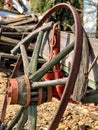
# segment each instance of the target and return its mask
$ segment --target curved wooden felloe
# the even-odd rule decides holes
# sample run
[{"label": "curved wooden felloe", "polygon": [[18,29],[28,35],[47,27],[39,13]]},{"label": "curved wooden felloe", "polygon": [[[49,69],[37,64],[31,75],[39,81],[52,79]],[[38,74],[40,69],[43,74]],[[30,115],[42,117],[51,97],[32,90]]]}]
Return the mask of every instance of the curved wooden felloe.
[{"label": "curved wooden felloe", "polygon": [[75,36],[74,51],[73,61],[72,63],[70,72],[68,78],[69,76],[68,81],[64,90],[63,95],[61,99],[61,101],[59,107],[51,124],[49,128],[49,130],[55,130],[57,128],[58,124],[59,123],[61,118],[68,103],[68,100],[73,90],[76,79],[78,72],[80,63],[81,55],[82,47],[83,39],[83,35],[82,28],[80,23],[80,19],[77,12],[74,7],[71,6],[71,5],[64,3],[60,3],[62,4],[59,4],[55,6],[46,13],[43,17],[41,21],[37,24],[36,28],[40,26],[44,23],[47,18],[51,16],[51,14],[59,9],[68,7],[71,11],[72,12],[75,23]]}]

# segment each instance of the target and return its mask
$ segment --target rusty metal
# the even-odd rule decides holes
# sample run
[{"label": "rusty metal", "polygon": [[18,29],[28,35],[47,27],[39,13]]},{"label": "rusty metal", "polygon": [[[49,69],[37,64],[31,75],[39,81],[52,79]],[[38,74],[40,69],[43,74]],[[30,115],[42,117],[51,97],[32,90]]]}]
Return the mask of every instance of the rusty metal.
[{"label": "rusty metal", "polygon": [[12,8],[12,0],[5,0],[4,3],[4,9],[11,10]]},{"label": "rusty metal", "polygon": [[3,122],[4,122],[4,119],[6,114],[7,102],[7,96],[5,96],[3,106],[1,113],[1,117],[0,121]]},{"label": "rusty metal", "polygon": [[[30,84],[28,79],[27,76],[21,76],[23,77],[13,78],[9,79],[8,85],[7,88],[7,104],[18,104],[26,106],[28,106],[30,103],[31,98],[30,93],[31,89],[30,88]],[[23,95],[24,99],[22,100],[21,96],[22,97]],[[22,86],[21,84],[22,81]],[[21,90],[20,88],[21,86]],[[22,94],[21,92],[22,90]]]},{"label": "rusty metal", "polygon": [[3,122],[4,122],[4,119],[6,114],[7,102],[7,94],[4,99],[3,106],[1,113],[1,117],[0,121]]},{"label": "rusty metal", "polygon": [[7,88],[7,100],[8,104],[17,104],[18,98],[18,84],[16,79],[9,79],[9,80]]},{"label": "rusty metal", "polygon": [[[56,22],[53,26],[51,39],[50,40],[50,48],[49,61],[54,57],[60,52],[60,25],[57,23]],[[57,79],[64,77],[64,74],[61,70],[61,64],[58,62],[56,65],[55,64],[51,70],[50,69],[48,73],[44,75],[44,79],[46,80]],[[65,85],[55,85],[57,86],[53,87],[53,96],[58,97],[56,98],[61,98],[64,88]]]},{"label": "rusty metal", "polygon": [[39,106],[42,102],[42,88],[40,88],[38,92],[39,92],[38,100],[38,104]]},{"label": "rusty metal", "polygon": [[60,25],[57,23],[53,25],[52,34],[50,42],[50,53],[49,60],[50,60],[57,55],[60,51]]},{"label": "rusty metal", "polygon": [[[52,34],[52,38],[50,44],[50,58],[49,56],[50,59],[56,56],[60,51],[60,25],[58,24],[54,24]],[[62,72],[60,68],[61,68],[61,64],[59,63],[58,63],[53,67],[54,79],[58,79],[64,77],[64,73]],[[61,97],[64,89],[64,85],[56,85],[54,89],[54,91],[56,94],[57,96],[57,93],[60,99]]]},{"label": "rusty metal", "polygon": [[52,87],[48,86],[50,87],[47,87],[47,102],[53,101],[52,100],[53,95],[53,91]]}]

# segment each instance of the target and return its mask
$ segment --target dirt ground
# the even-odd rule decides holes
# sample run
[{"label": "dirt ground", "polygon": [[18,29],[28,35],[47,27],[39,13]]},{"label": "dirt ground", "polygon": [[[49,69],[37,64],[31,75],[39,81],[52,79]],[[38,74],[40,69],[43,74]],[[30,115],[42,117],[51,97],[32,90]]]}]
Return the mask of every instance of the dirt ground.
[{"label": "dirt ground", "polygon": [[[98,109],[86,106],[80,105],[80,104],[78,105],[70,103],[69,103],[62,118],[58,128],[57,130],[98,130]],[[60,101],[57,101],[59,100],[53,98],[52,102],[41,104],[43,105],[38,106],[38,113],[37,126],[37,130],[49,130],[47,129],[54,115]],[[6,83],[8,76],[7,77],[8,73],[6,70],[1,69],[0,72],[0,114],[1,112],[2,106],[4,98],[5,92]],[[9,124],[15,115],[18,110],[20,106],[16,105],[9,105],[7,109],[7,111],[5,121],[8,125]],[[25,127],[25,130],[27,130],[27,124]]]}]

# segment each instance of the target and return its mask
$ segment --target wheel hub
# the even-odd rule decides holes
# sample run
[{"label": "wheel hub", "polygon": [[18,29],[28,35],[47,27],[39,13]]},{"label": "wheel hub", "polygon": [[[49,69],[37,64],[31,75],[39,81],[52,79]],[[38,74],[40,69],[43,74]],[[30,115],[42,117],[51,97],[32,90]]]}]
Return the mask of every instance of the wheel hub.
[{"label": "wheel hub", "polygon": [[9,79],[7,89],[7,100],[8,104],[18,104],[24,106],[28,106],[30,103],[31,98],[30,93],[31,93],[30,90],[31,92],[30,88],[30,84],[29,80],[27,76],[20,76],[22,77],[14,78]]}]

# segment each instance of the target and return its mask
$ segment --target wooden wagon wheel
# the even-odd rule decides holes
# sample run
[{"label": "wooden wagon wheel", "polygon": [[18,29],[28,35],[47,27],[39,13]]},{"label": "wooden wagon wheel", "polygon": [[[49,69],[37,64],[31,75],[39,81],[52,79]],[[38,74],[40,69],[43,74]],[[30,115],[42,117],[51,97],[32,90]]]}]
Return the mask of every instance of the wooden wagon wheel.
[{"label": "wooden wagon wheel", "polygon": [[[77,12],[75,8],[72,6],[66,3],[62,3],[57,5],[52,8],[47,12],[46,13],[42,19],[37,25],[35,29],[31,34],[26,37],[21,41],[15,47],[11,52],[14,54],[18,52],[20,49],[21,53],[21,56],[23,61],[24,71],[24,75],[19,77],[14,78],[10,78],[9,81],[7,88],[8,88],[7,95],[10,102],[22,105],[25,107],[22,107],[16,116],[16,117],[6,129],[7,130],[11,130],[18,121],[18,124],[16,130],[21,130],[28,119],[29,129],[30,130],[36,130],[36,123],[37,109],[37,105],[38,101],[41,102],[38,99],[38,93],[41,93],[42,90],[37,89],[34,89],[34,82],[39,82],[46,73],[56,64],[68,54],[73,50],[73,52],[74,52],[70,70],[64,91],[61,98],[60,104],[53,120],[49,128],[49,130],[56,130],[61,118],[68,103],[69,98],[72,93],[77,76],[79,69],[80,62],[81,58],[82,45],[83,39],[82,28],[81,26],[79,17]],[[58,10],[62,8],[66,8],[66,7],[70,9],[73,15],[74,20],[75,24],[75,39],[74,43],[70,44],[49,62],[44,65],[39,69],[37,70],[38,59],[39,51],[42,42],[42,38],[45,30],[48,30],[44,27],[40,29],[41,25],[45,22],[47,18],[49,18],[51,14]],[[30,40],[32,40],[34,36],[36,36],[38,33],[39,31],[39,37],[37,41],[38,44],[36,46],[32,56],[31,59],[30,63],[29,64],[28,57],[26,51],[27,47],[29,46]],[[32,94],[36,96],[35,97],[33,100],[32,98]],[[17,66],[18,66],[19,61],[17,61]],[[16,67],[17,68],[13,71],[17,70],[18,67]],[[43,95],[39,95],[40,98]],[[50,28],[50,25],[47,27]],[[17,95],[14,93],[17,92]],[[14,73],[12,74],[14,75],[16,73]],[[17,59],[20,60],[20,59],[21,58]],[[14,92],[13,90],[14,88]]]}]

